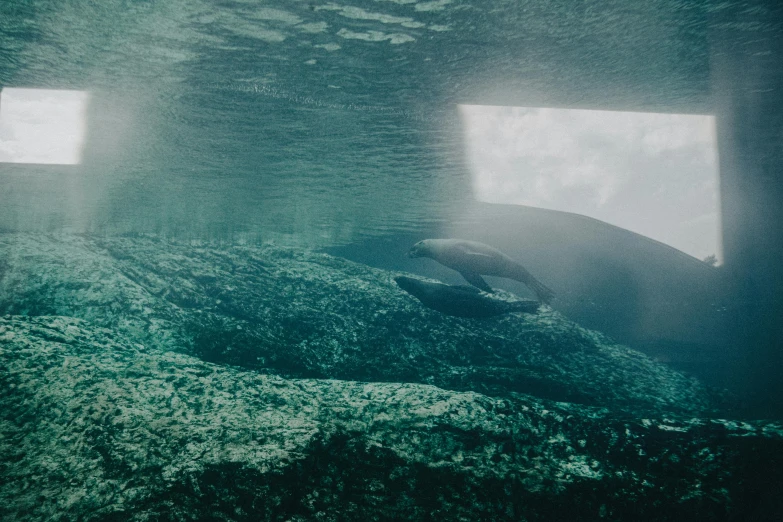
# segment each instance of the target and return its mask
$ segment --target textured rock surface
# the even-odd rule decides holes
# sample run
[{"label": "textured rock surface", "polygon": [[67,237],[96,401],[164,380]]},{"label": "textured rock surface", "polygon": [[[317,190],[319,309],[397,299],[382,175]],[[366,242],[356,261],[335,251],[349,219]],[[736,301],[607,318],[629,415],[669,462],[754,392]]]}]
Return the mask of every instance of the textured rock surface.
[{"label": "textured rock surface", "polygon": [[183,354],[152,353],[112,332],[73,318],[8,316],[0,321],[0,385],[4,391],[0,404],[0,513],[4,520],[396,520],[408,519],[495,520],[637,519],[654,515],[655,520],[712,519],[773,507],[758,500],[774,501],[783,462],[783,429],[777,425],[677,418],[623,420],[589,407],[550,404],[531,398],[501,399],[470,392],[453,392],[426,385],[280,378],[207,363]]},{"label": "textured rock surface", "polygon": [[493,396],[526,393],[549,399],[637,412],[675,411],[700,415],[714,408],[713,396],[696,382],[596,333],[582,328],[546,307],[537,315],[512,314],[490,319],[453,318],[425,308],[395,285],[392,274],[323,254],[269,246],[212,248],[167,243],[150,239],[92,239],[70,236],[0,235],[0,251],[4,251],[5,275],[0,282],[0,314],[44,314],[74,316],[123,333],[148,346],[181,351],[209,361],[276,373],[282,376],[424,383],[459,391],[474,391]]},{"label": "textured rock surface", "polygon": [[271,247],[211,248],[140,239],[96,239],[68,236],[0,235],[0,319],[0,520],[154,521],[159,520],[771,520],[783,510],[783,426],[717,418],[715,396],[696,382],[566,320],[554,311],[484,320],[451,318],[427,309],[395,287],[391,274],[321,254]]}]

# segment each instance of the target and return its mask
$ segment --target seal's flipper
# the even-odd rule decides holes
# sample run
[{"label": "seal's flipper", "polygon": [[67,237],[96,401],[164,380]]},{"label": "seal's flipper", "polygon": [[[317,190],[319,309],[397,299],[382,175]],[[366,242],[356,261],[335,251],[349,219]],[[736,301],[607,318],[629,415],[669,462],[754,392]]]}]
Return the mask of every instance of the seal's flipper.
[{"label": "seal's flipper", "polygon": [[555,293],[550,289],[538,281],[534,279],[528,286],[533,290],[537,297],[542,303],[549,304],[555,296]]},{"label": "seal's flipper", "polygon": [[476,287],[486,292],[491,293],[493,292],[492,288],[491,288],[481,276],[481,275],[475,272],[462,271],[461,274],[467,282]]},{"label": "seal's flipper", "polygon": [[523,283],[531,289],[537,296],[538,300],[548,305],[554,297],[554,292],[532,276],[525,268],[518,264],[517,263],[509,277]]}]

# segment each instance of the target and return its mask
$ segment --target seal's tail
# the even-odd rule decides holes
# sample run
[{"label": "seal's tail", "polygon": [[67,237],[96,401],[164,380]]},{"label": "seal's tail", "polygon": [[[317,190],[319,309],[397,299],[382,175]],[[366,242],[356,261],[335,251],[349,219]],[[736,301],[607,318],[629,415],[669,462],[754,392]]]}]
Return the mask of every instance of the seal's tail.
[{"label": "seal's tail", "polygon": [[531,300],[525,300],[523,301],[516,301],[511,303],[510,307],[512,311],[532,314],[536,314],[541,304],[537,301]]},{"label": "seal's tail", "polygon": [[549,288],[532,276],[525,268],[520,265],[516,265],[515,275],[514,279],[523,283],[531,289],[536,295],[538,300],[546,304],[549,304],[556,294]]}]

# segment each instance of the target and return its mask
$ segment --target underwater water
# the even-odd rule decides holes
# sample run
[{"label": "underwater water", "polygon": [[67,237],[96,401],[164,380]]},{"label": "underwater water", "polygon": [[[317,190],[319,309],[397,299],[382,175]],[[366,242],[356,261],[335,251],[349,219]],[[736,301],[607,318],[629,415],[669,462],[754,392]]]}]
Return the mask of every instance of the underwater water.
[{"label": "underwater water", "polygon": [[317,520],[779,520],[783,511],[783,324],[783,186],[780,182],[783,12],[777,2],[415,0],[287,1],[4,0],[0,5],[0,521]]}]

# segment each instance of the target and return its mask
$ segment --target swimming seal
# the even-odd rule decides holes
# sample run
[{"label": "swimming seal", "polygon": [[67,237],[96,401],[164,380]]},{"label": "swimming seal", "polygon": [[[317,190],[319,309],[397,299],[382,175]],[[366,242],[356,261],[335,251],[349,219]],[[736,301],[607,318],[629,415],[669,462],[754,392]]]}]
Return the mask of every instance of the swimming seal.
[{"label": "swimming seal", "polygon": [[554,296],[554,292],[534,278],[523,266],[495,248],[479,242],[455,239],[425,239],[415,244],[408,253],[408,257],[427,257],[435,260],[442,264],[459,272],[468,283],[486,292],[492,292],[491,288],[481,276],[486,275],[503,277],[520,281],[530,288],[541,302],[549,303]]},{"label": "swimming seal", "polygon": [[452,286],[440,283],[434,283],[403,276],[397,276],[394,280],[401,288],[416,298],[425,306],[448,315],[461,317],[482,318],[495,316],[513,312],[535,313],[541,305],[535,300],[506,301],[486,295],[474,287],[466,286]]}]

